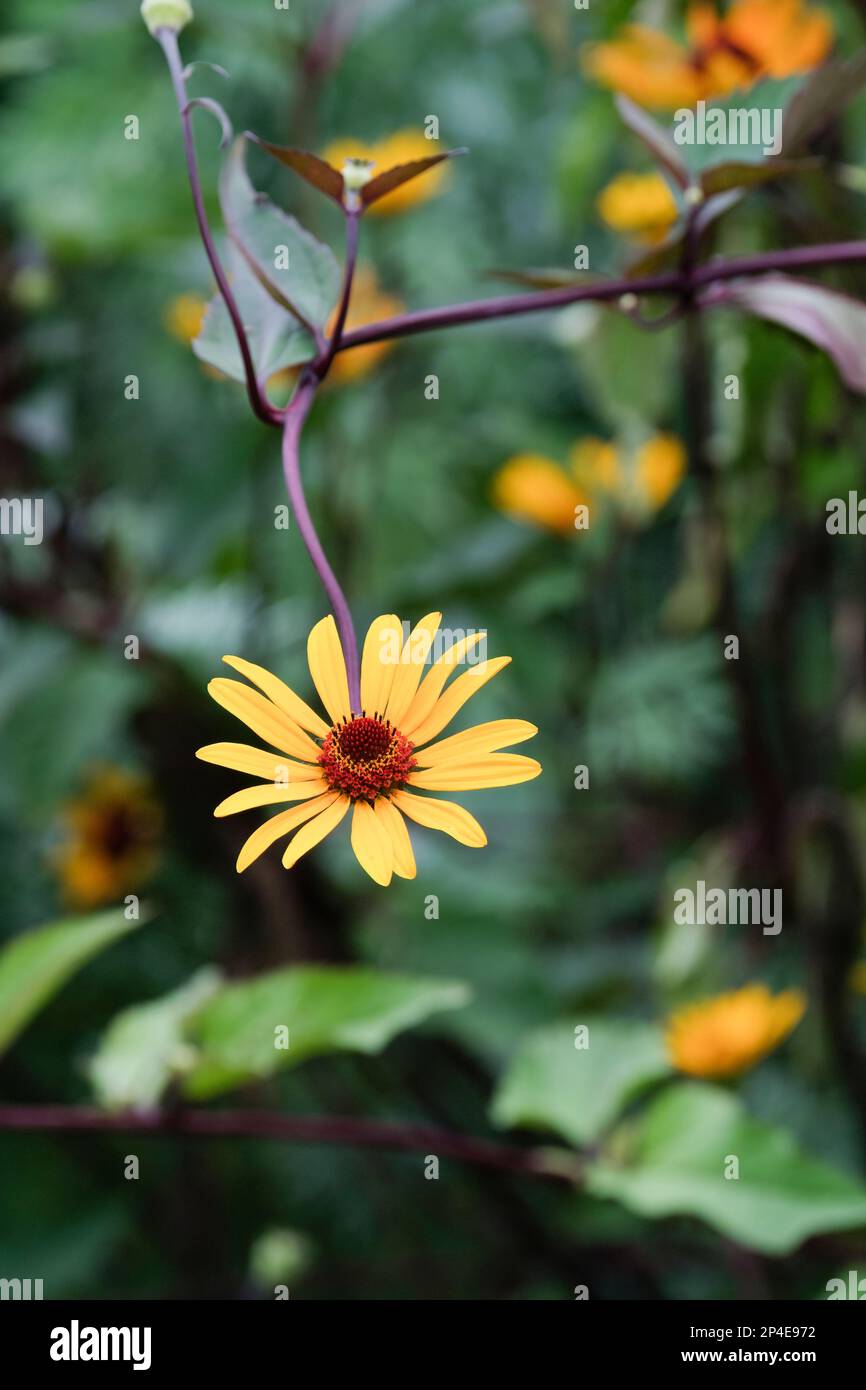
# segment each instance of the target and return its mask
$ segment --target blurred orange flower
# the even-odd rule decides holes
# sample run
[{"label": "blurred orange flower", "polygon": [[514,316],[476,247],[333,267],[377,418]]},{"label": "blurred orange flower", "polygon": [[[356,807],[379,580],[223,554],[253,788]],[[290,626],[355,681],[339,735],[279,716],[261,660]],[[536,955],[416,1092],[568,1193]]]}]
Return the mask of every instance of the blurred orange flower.
[{"label": "blurred orange flower", "polygon": [[563,535],[567,534],[575,528],[576,507],[588,504],[589,499],[575,484],[557,463],[541,455],[528,453],[513,456],[503,465],[494,478],[492,493],[494,503],[498,509],[515,518]]},{"label": "blurred orange flower", "polygon": [[[322,153],[322,158],[334,168],[340,170],[348,160],[369,161],[373,166],[373,178],[397,165],[430,157],[442,149],[437,141],[429,139],[421,132],[413,129],[403,129],[374,143],[369,143],[349,138],[341,138],[331,143]],[[386,216],[404,212],[430,199],[440,190],[445,176],[445,162],[434,167],[422,176],[404,184],[371,205],[367,211],[366,216]]]},{"label": "blurred orange flower", "polygon": [[588,46],[584,53],[584,69],[599,83],[627,95],[643,106],[669,110],[694,105],[698,100],[724,96],[750,87],[762,77],[781,78],[813,68],[827,56],[834,36],[831,19],[824,10],[807,8],[803,0],[736,0],[723,16],[705,0],[688,5],[686,22],[687,46],[656,30],[640,25],[626,25],[613,40]]},{"label": "blurred orange flower", "polygon": [[616,232],[627,234],[646,244],[655,244],[662,240],[679,215],[676,201],[665,178],[657,171],[645,173],[622,173],[604,187],[596,200],[596,207],[603,221]]},{"label": "blurred orange flower", "polygon": [[110,765],[94,771],[80,797],[67,803],[62,814],[66,835],[53,857],[65,901],[75,908],[87,909],[116,901],[137,888],[154,871],[162,817],[146,778]]},{"label": "blurred orange flower", "polygon": [[666,1045],[672,1063],[679,1070],[691,1076],[711,1079],[735,1076],[755,1065],[786,1038],[801,1020],[806,1007],[805,997],[800,990],[789,990],[773,996],[764,984],[753,984],[680,1009],[671,1015],[666,1025]]},{"label": "blurred orange flower", "polygon": [[590,506],[591,501],[605,496],[614,500],[632,521],[646,520],[661,509],[679,485],[686,471],[686,452],[679,438],[669,434],[659,434],[648,439],[635,450],[622,452],[612,442],[586,436],[571,447],[567,470],[555,461],[540,454],[524,453],[513,456],[499,469],[493,480],[492,497],[495,507],[510,516],[562,535],[584,527],[576,525],[577,508]]}]

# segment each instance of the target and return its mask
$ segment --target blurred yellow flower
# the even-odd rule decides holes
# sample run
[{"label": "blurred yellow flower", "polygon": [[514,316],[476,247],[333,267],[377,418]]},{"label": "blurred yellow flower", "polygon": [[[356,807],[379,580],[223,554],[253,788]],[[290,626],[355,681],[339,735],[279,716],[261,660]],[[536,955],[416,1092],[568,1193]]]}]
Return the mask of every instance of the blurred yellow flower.
[{"label": "blurred yellow flower", "polygon": [[155,869],[162,817],[146,779],[116,767],[99,768],[91,775],[81,797],[67,803],[62,813],[66,836],[52,857],[65,900],[73,907],[85,910],[118,900],[141,885]]},{"label": "blurred yellow flower", "polygon": [[637,483],[652,510],[658,510],[663,506],[678,487],[685,474],[687,460],[685,448],[677,437],[669,434],[660,434],[650,439],[638,449],[635,461],[635,474]]},{"label": "blurred yellow flower", "polygon": [[782,78],[812,68],[828,55],[833,36],[832,20],[824,10],[807,8],[803,0],[736,0],[722,17],[714,5],[701,0],[689,5],[686,18],[687,46],[658,31],[641,25],[626,25],[613,40],[586,46],[583,66],[600,84],[623,93],[644,106],[670,110],[695,104],[698,100],[725,96],[736,90],[745,90],[764,77]]},{"label": "blurred yellow flower", "polygon": [[165,325],[171,335],[184,344],[191,344],[200,334],[207,308],[207,301],[200,296],[190,293],[184,293],[171,300],[166,307],[163,316]]},{"label": "blurred yellow flower", "polygon": [[[355,274],[345,327],[349,330],[402,313],[406,306],[399,298],[382,289],[379,285],[375,270],[369,266],[359,266]],[[339,384],[354,382],[370,373],[393,348],[393,339],[365,345],[337,354],[332,365],[327,380]],[[333,319],[328,327],[329,334],[333,327]]]},{"label": "blurred yellow flower", "polygon": [[686,470],[686,452],[679,438],[669,434],[659,434],[648,439],[637,449],[623,455],[612,442],[590,436],[582,438],[569,450],[568,471],[555,461],[539,454],[524,453],[513,456],[495,473],[491,498],[498,509],[513,517],[563,535],[585,526],[575,526],[576,510],[602,495],[615,500],[632,521],[647,518],[662,508],[680,484]]},{"label": "blurred yellow flower", "polygon": [[[342,170],[346,162],[352,160],[366,160],[373,164],[372,174],[374,178],[395,166],[430,157],[442,150],[439,142],[427,138],[422,132],[411,129],[403,129],[374,143],[369,143],[348,138],[341,138],[331,143],[322,153],[322,158],[334,168]],[[371,205],[366,216],[386,216],[403,212],[427,201],[439,191],[445,177],[445,162],[435,166],[422,176],[404,184]]]},{"label": "blurred yellow flower", "polygon": [[629,235],[644,243],[655,244],[662,240],[670,228],[677,221],[678,211],[676,201],[666,179],[659,173],[654,171],[646,173],[623,173],[612,180],[601,192],[596,201],[596,207],[603,221],[615,231]]},{"label": "blurred yellow flower", "polygon": [[763,984],[751,984],[740,989],[678,1010],[668,1018],[665,1033],[668,1054],[674,1066],[688,1075],[710,1079],[734,1076],[754,1066],[785,1039],[801,1020],[806,1007],[805,997],[800,990],[789,990],[773,996]]},{"label": "blurred yellow flower", "polygon": [[492,497],[497,508],[516,519],[529,522],[548,530],[565,535],[575,529],[576,508],[587,505],[589,499],[575,484],[558,464],[542,455],[525,453],[511,457],[499,470],[493,480]]}]

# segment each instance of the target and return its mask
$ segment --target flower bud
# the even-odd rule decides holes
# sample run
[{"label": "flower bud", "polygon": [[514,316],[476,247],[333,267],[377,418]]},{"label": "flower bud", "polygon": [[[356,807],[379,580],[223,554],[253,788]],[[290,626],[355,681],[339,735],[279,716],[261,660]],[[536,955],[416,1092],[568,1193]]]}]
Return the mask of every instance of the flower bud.
[{"label": "flower bud", "polygon": [[158,29],[165,28],[177,33],[193,19],[193,12],[189,0],[142,0],[141,13],[151,35],[155,35]]},{"label": "flower bud", "polygon": [[373,162],[366,158],[347,158],[343,165],[342,174],[346,191],[357,192],[369,182],[372,176]]}]

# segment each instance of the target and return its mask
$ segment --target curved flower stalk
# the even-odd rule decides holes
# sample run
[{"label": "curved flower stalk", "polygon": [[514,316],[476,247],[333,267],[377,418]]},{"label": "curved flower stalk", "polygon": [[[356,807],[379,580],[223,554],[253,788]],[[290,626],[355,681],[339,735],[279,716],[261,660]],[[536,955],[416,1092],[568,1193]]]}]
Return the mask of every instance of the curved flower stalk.
[{"label": "curved flower stalk", "polygon": [[288,869],[336,828],[352,809],[351,844],[359,863],[375,882],[387,887],[393,875],[412,879],[417,869],[405,819],[444,832],[470,848],[486,845],[486,835],[476,819],[460,805],[421,792],[450,792],[510,786],[536,777],[542,769],[535,759],[501,751],[536,735],[536,726],[523,720],[501,718],[443,738],[438,737],[468,700],[511,661],[508,656],[482,660],[450,679],[483,640],[483,632],[460,638],[426,668],[439,628],[441,613],[429,613],[404,638],[401,620],[394,614],[381,615],[368,628],[360,674],[360,707],[355,709],[350,697],[350,681],[336,624],[330,615],[313,627],[307,644],[310,674],[327,718],[322,717],[275,674],[233,655],[223,660],[252,684],[220,677],[209,684],[210,695],[277,752],[235,743],[219,743],[197,750],[199,759],[258,777],[260,781],[228,797],[214,810],[217,817],[287,802],[299,803],[267,820],[244,843],[236,865],[240,873],[279,839],[292,835],[281,862]]}]

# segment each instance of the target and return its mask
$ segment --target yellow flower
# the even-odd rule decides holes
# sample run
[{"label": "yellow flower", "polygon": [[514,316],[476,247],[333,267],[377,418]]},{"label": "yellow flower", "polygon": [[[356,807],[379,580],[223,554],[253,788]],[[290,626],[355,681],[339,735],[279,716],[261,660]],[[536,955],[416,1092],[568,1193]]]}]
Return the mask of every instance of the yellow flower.
[{"label": "yellow flower", "polygon": [[630,235],[647,244],[655,244],[662,240],[678,216],[677,204],[666,179],[658,172],[643,173],[623,173],[612,180],[601,192],[596,201],[597,210],[605,223],[617,232]]},{"label": "yellow flower", "polygon": [[640,447],[623,457],[612,442],[590,436],[577,441],[569,453],[569,473],[551,458],[529,452],[513,456],[496,472],[491,493],[495,507],[507,514],[563,536],[579,528],[575,525],[578,508],[590,506],[592,500],[602,495],[615,500],[632,520],[645,519],[661,509],[682,481],[686,468],[686,452],[678,437],[662,433],[644,442]]},{"label": "yellow flower", "polygon": [[[351,297],[345,327],[349,330],[403,313],[405,306],[399,298],[381,289],[373,267],[362,266],[357,269],[353,282]],[[385,340],[340,352],[334,359],[327,380],[339,384],[354,382],[370,373],[393,348],[394,340]],[[332,319],[328,332],[334,327]]]},{"label": "yellow flower", "polygon": [[200,335],[208,303],[200,296],[190,293],[184,293],[174,298],[166,307],[164,314],[164,323],[170,334],[184,344],[191,344]]},{"label": "yellow flower", "polygon": [[637,517],[651,515],[661,509],[678,487],[686,471],[686,452],[680,440],[671,434],[659,434],[648,439],[634,451],[623,457],[613,444],[591,437],[579,441],[570,452],[569,461],[574,479],[590,493],[603,492],[615,498],[626,511]]},{"label": "yellow flower", "polygon": [[570,450],[569,461],[572,473],[577,482],[589,492],[602,491],[613,495],[622,487],[622,474],[617,450],[613,444],[596,437],[585,437],[577,442]]},{"label": "yellow flower", "polygon": [[[342,138],[332,142],[322,154],[322,158],[334,168],[342,170],[346,162],[355,160],[368,161],[373,165],[372,174],[374,178],[395,166],[430,157],[442,150],[439,143],[412,129],[403,129],[374,143],[368,143],[348,138]],[[367,211],[366,216],[385,216],[403,212],[430,199],[440,190],[445,176],[445,162],[433,167],[421,177],[415,178],[373,203]]]},{"label": "yellow flower", "polygon": [[53,856],[65,899],[76,908],[87,909],[118,900],[149,877],[156,865],[161,816],[146,779],[115,767],[97,769],[91,777],[81,797],[69,803],[62,812],[66,830],[64,841]]},{"label": "yellow flower", "polygon": [[659,510],[677,489],[686,471],[686,452],[681,441],[675,436],[668,434],[660,434],[649,440],[641,446],[636,455],[635,472],[637,483],[652,510]]},{"label": "yellow flower", "polygon": [[713,4],[700,0],[688,6],[686,24],[688,43],[686,47],[664,34],[641,25],[628,25],[611,41],[586,46],[583,62],[588,73],[603,85],[623,93],[644,106],[670,110],[748,88],[763,77],[783,78],[812,68],[828,55],[833,35],[832,21],[825,11],[808,9],[803,0],[736,0],[722,17]]},{"label": "yellow flower", "polygon": [[500,469],[493,480],[492,493],[493,500],[498,509],[515,518],[560,534],[567,534],[575,529],[576,508],[588,504],[588,498],[571,480],[559,465],[552,460],[538,454],[524,453],[512,457]]},{"label": "yellow flower", "polygon": [[244,843],[236,863],[240,873],[278,840],[293,834],[281,861],[287,869],[332,832],[352,810],[351,845],[360,864],[377,883],[386,886],[394,875],[413,879],[417,870],[405,818],[443,832],[473,848],[486,844],[484,829],[461,805],[419,792],[459,791],[507,786],[534,778],[542,769],[534,759],[500,751],[535,735],[537,728],[524,720],[494,720],[432,743],[470,697],[511,661],[507,656],[479,661],[446,685],[455,668],[474,652],[484,633],[459,638],[423,672],[439,629],[440,613],[430,613],[405,637],[399,618],[394,613],[377,618],[368,629],[361,661],[361,712],[351,710],[346,665],[334,618],[328,615],[315,626],[308,639],[308,667],[328,719],[323,718],[271,672],[232,655],[222,659],[258,688],[222,676],[210,682],[209,693],[219,704],[244,722],[272,751],[237,743],[219,743],[197,750],[199,758],[261,779],[255,784],[233,794],[215,808],[217,817],[285,802],[299,803],[264,822]]},{"label": "yellow flower", "polygon": [[734,1076],[754,1066],[787,1037],[801,1020],[806,1007],[805,996],[799,990],[789,990],[774,996],[763,984],[751,984],[740,989],[678,1010],[666,1022],[666,1043],[669,1056],[676,1069],[693,1076],[712,1079]]}]

